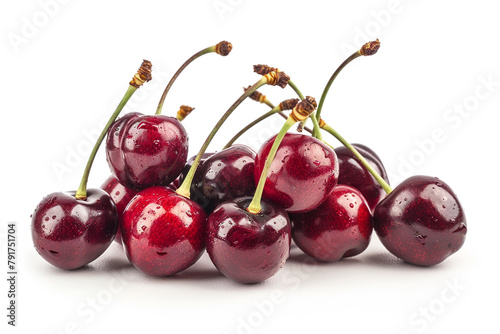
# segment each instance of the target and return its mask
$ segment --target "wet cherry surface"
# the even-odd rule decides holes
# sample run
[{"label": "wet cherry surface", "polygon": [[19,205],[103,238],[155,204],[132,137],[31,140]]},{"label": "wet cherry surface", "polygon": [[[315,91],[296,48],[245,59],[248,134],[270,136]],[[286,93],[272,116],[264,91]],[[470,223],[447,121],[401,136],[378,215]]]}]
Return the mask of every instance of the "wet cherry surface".
[{"label": "wet cherry surface", "polygon": [[[338,183],[350,186],[356,188],[362,193],[369,205],[371,210],[373,211],[376,205],[387,195],[380,185],[367,170],[357,159],[354,155],[348,148],[342,146],[335,149],[339,163],[339,176]],[[388,175],[382,162],[378,155],[372,150],[366,146],[361,144],[352,144],[356,149],[385,181],[389,183]]]},{"label": "wet cherry surface", "polygon": [[418,265],[427,266],[438,264],[461,248],[465,240],[467,229],[466,220],[463,209],[457,197],[451,188],[438,178],[427,176],[414,176],[405,180],[399,185],[384,199],[379,203],[374,212],[374,228],[383,244],[391,253],[407,262]]},{"label": "wet cherry surface", "polygon": [[343,185],[337,185],[327,199],[316,209],[306,213],[296,214],[291,214],[293,240],[302,251],[319,261],[331,262],[340,260],[341,258],[354,256],[363,252],[368,246],[373,228],[371,212],[365,199],[357,189]]},{"label": "wet cherry surface", "polygon": [[32,223],[31,227],[33,242],[38,253],[47,261],[57,267],[64,269],[74,269],[79,268],[91,262],[100,256],[112,242],[118,227],[118,215],[116,207],[110,196],[101,189],[87,189],[87,200],[77,200],[74,196],[76,192],[52,193],[42,199],[32,216]]},{"label": "wet cherry surface", "polygon": [[234,198],[253,195],[255,188],[254,176],[255,152],[249,147],[242,145],[234,145],[229,148],[211,155],[199,166],[195,174],[191,188],[191,198],[203,207],[207,213],[211,213],[217,205]]},{"label": "wet cherry surface", "polygon": [[207,215],[198,204],[178,194],[166,187],[157,186],[146,189],[138,193],[125,209],[123,221],[121,228],[123,244],[128,258],[133,265],[144,273],[154,276],[166,276],[173,275],[187,268],[196,262],[203,253],[205,246],[205,235]]},{"label": "wet cherry surface", "polygon": [[[114,177],[110,176],[101,186],[101,188],[110,195],[116,206],[118,214],[119,225],[121,225],[123,217],[123,212],[127,205],[130,201],[138,192],[124,186]],[[120,226],[117,230],[116,235],[114,240],[121,245],[121,231]]]},{"label": "wet cherry surface", "polygon": [[141,190],[151,186],[167,185],[174,181],[181,172],[187,160],[188,146],[188,136],[182,124],[176,118],[160,115],[150,116],[137,113],[129,113],[117,120],[108,131],[106,146],[107,160],[113,175],[126,187],[136,190]]},{"label": "wet cherry surface", "polygon": [[[325,144],[310,136],[298,134],[286,134],[278,149],[267,177],[263,193],[263,198],[283,208],[289,212],[305,212],[315,209],[325,200],[337,183],[339,173],[338,162],[335,152]],[[255,163],[254,181],[258,184],[265,162],[275,138],[275,136],[265,142],[258,152]]]},{"label": "wet cherry surface", "polygon": [[254,283],[261,282],[271,277],[283,266],[289,255],[291,239],[291,228],[287,212],[262,201],[262,213],[254,215],[246,211],[253,197],[244,197],[228,201],[218,206],[208,219],[207,242],[207,251],[212,261],[219,271],[229,278],[241,283]]}]

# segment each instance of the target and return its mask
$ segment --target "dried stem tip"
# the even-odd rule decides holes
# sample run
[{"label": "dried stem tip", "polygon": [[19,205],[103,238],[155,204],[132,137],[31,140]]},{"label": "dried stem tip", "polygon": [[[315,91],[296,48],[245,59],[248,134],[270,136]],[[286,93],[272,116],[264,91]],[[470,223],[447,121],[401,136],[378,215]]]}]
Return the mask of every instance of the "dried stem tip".
[{"label": "dried stem tip", "polygon": [[361,55],[366,56],[370,56],[376,54],[378,50],[380,47],[380,43],[378,39],[375,41],[369,42],[365,44],[364,44],[360,50]]},{"label": "dried stem tip", "polygon": [[226,56],[230,53],[232,49],[232,45],[230,42],[226,41],[220,41],[215,47],[215,52],[220,55],[222,56]]},{"label": "dried stem tip", "polygon": [[293,98],[295,99],[289,99],[282,101],[279,105],[279,107],[282,111],[287,110],[291,110],[299,103],[299,99],[297,98]]},{"label": "dried stem tip", "polygon": [[[251,99],[261,103],[265,103],[266,99],[266,96],[261,93],[257,91],[255,91],[248,97]],[[245,92],[250,88],[252,87],[250,86],[246,87],[248,88],[243,88]]]},{"label": "dried stem tip", "polygon": [[283,72],[277,72],[273,71],[264,75],[267,79],[269,85],[276,86],[280,86],[278,87],[284,88],[287,86],[288,82],[291,78]]},{"label": "dried stem tip", "polygon": [[180,121],[184,120],[195,108],[190,107],[185,105],[181,105],[180,108],[177,113],[177,117],[176,118]]},{"label": "dried stem tip", "polygon": [[311,97],[307,97],[307,98],[298,103],[293,109],[290,115],[296,122],[301,122],[311,115],[316,109],[315,104],[316,106],[316,102],[315,99]]},{"label": "dried stem tip", "polygon": [[137,88],[138,88],[144,84],[146,82],[150,81],[152,78],[151,72],[152,70],[152,64],[151,62],[147,60],[143,60],[143,61],[139,69],[130,82],[130,86],[131,85]]},{"label": "dried stem tip", "polygon": [[254,70],[254,72],[260,75],[265,75],[271,72],[280,72],[279,69],[272,67],[271,67],[267,65],[259,64],[260,65],[255,65],[253,66]]},{"label": "dried stem tip", "polygon": [[325,127],[324,126],[326,125],[326,123],[321,117],[318,123],[318,124],[321,129]]}]

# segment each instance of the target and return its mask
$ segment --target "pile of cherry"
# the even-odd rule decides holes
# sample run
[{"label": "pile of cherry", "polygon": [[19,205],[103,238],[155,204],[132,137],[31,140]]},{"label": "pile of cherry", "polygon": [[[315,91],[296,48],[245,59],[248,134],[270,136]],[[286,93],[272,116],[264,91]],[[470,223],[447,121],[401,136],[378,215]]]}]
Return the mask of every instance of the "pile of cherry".
[{"label": "pile of cherry", "polygon": [[[253,68],[261,76],[227,111],[209,135],[198,155],[188,160],[188,135],[181,122],[193,109],[182,105],[176,117],[160,115],[168,91],[182,70],[195,59],[207,53],[216,53],[226,57],[233,45],[224,41],[202,50],[187,60],[175,74],[165,90],[155,115],[130,113],[116,119],[134,92],[151,78],[151,63],[145,60],[130,83],[128,90],[97,141],[77,191],[49,194],[39,203],[32,217],[32,236],[36,250],[49,263],[63,269],[75,269],[84,266],[98,258],[114,240],[122,244],[129,260],[140,271],[153,276],[173,275],[193,265],[206,249],[215,267],[228,278],[244,283],[261,282],[273,276],[284,264],[288,257],[292,239],[303,252],[319,261],[332,262],[360,254],[367,248],[374,228],[383,245],[393,254],[411,264],[426,266],[438,264],[462,247],[467,232],[465,215],[456,195],[446,183],[434,177],[412,176],[391,190],[385,167],[377,154],[364,145],[348,143],[319,116],[330,85],[345,65],[357,57],[374,55],[380,46],[379,40],[366,44],[343,63],[328,82],[319,104],[310,96],[305,97],[285,73],[269,66],[258,65]],[[271,106],[272,110],[258,121],[275,114],[281,114],[286,120],[282,130],[264,143],[257,153],[247,146],[229,143],[226,148],[216,153],[205,153],[206,149],[222,124],[247,96]],[[87,180],[96,153],[104,138],[107,159],[112,175],[99,189],[87,189]],[[291,87],[300,98],[287,100],[275,106],[256,89],[265,85]],[[328,131],[344,145],[334,149],[322,137]],[[299,123],[299,133],[286,133],[291,126]],[[307,120],[312,120],[313,130],[304,126]],[[289,117],[282,113],[291,109]],[[302,134],[304,128],[312,134]]]}]

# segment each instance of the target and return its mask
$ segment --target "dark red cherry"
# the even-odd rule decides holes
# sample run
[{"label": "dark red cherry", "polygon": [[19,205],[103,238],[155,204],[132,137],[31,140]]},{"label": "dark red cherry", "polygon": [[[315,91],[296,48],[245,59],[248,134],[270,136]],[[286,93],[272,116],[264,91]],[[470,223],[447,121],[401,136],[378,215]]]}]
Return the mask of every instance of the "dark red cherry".
[{"label": "dark red cherry", "polygon": [[207,238],[207,251],[212,261],[219,271],[229,278],[241,283],[254,283],[261,282],[271,277],[283,266],[289,255],[291,236],[291,228],[288,216],[285,211],[263,201],[261,203],[263,211],[259,214],[250,214],[247,209],[253,197],[242,197],[225,202],[218,206],[208,219]]},{"label": "dark red cherry", "polygon": [[[376,205],[385,197],[386,193],[380,185],[362,164],[361,164],[350,150],[344,146],[342,146],[335,149],[339,163],[339,173],[338,184],[344,184],[358,189],[363,195],[368,203],[371,210],[373,211]],[[356,149],[388,184],[389,180],[384,166],[378,155],[372,150],[366,146],[361,144],[352,144]]]},{"label": "dark red cherry", "polygon": [[205,235],[207,215],[198,204],[180,195],[166,187],[157,186],[148,188],[138,193],[130,202],[124,212],[123,223],[121,227],[123,244],[128,258],[133,265],[144,273],[154,276],[166,276],[173,275],[189,267],[199,259],[205,248]]},{"label": "dark red cherry", "polygon": [[[123,217],[123,213],[126,207],[130,201],[138,192],[124,186],[114,177],[110,176],[101,186],[101,188],[110,195],[112,199],[116,206],[118,214],[119,226],[121,224]],[[116,235],[114,240],[121,245],[122,240],[121,237],[121,231],[120,226],[117,230]]]},{"label": "dark red cherry", "polygon": [[405,180],[400,184],[377,205],[374,212],[374,228],[383,244],[391,253],[409,263],[424,266],[429,266],[437,264],[443,261],[449,256],[459,250],[464,243],[467,230],[465,215],[458,198],[449,186],[438,178],[426,176],[414,176]]},{"label": "dark red cherry", "polygon": [[[294,134],[286,134],[279,147],[268,174],[263,193],[263,198],[274,203],[289,212],[297,213],[310,211],[316,208],[325,200],[337,183],[339,173],[338,162],[335,152],[329,147],[320,141],[308,135]],[[265,142],[258,152],[255,162],[254,179],[257,185],[266,160],[276,135]]]},{"label": "dark red cherry", "polygon": [[[172,185],[178,189],[183,182],[193,164],[196,157],[196,155],[188,159],[181,173],[178,177],[177,179],[172,182]],[[215,153],[204,153],[200,161],[198,168],[199,169],[205,160],[214,154]]]},{"label": "dark red cherry", "polygon": [[202,206],[209,215],[216,206],[226,201],[234,198],[253,195],[255,188],[254,176],[255,152],[247,146],[241,145],[235,145],[224,150],[211,155],[199,166],[195,174],[190,190],[192,199]]},{"label": "dark red cherry", "polygon": [[363,252],[368,246],[373,228],[371,212],[365,198],[357,189],[343,185],[337,185],[324,202],[317,208],[306,213],[290,214],[293,228],[292,232],[293,240],[303,252],[319,261],[332,262],[337,261],[343,258],[355,256]]},{"label": "dark red cherry", "polygon": [[76,192],[53,193],[43,198],[32,215],[32,223],[31,227],[33,242],[38,253],[47,261],[53,265],[62,269],[75,269],[83,266],[98,258],[108,247],[112,242],[118,227],[118,215],[116,207],[110,196],[101,189],[87,189],[87,200],[78,200],[74,197]]},{"label": "dark red cherry", "polygon": [[186,162],[188,149],[188,136],[182,124],[176,118],[159,115],[150,116],[137,113],[129,113],[117,120],[108,131],[106,146],[107,160],[113,175],[126,187],[136,190],[141,190],[151,186],[160,185],[167,185],[174,181],[181,172]]}]

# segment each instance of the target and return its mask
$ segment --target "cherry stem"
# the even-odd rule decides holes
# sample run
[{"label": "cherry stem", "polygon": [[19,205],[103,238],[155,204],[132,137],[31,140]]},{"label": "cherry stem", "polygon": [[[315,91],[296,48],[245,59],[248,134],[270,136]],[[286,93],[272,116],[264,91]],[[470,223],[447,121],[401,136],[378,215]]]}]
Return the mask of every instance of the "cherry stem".
[{"label": "cherry stem", "polygon": [[319,121],[323,105],[329,90],[332,84],[338,75],[342,70],[348,64],[353,60],[363,55],[362,54],[359,49],[358,50],[350,56],[338,67],[329,80],[324,89],[318,105],[318,108],[316,114],[316,120]]},{"label": "cherry stem", "polygon": [[[312,132],[311,132],[314,138],[316,138],[331,147],[331,145],[327,144],[323,139],[318,123],[319,118],[314,117],[317,113],[313,113],[310,117],[311,119],[315,118],[315,120],[313,120],[313,128]],[[288,84],[296,93],[300,99],[300,100],[304,100],[304,96],[296,85],[290,80]],[[305,125],[307,121],[307,118],[300,123],[302,123],[304,128],[306,129]]]},{"label": "cherry stem", "polygon": [[169,91],[177,78],[186,67],[192,62],[196,59],[203,55],[214,52],[216,52],[216,45],[215,45],[204,49],[198,52],[185,61],[185,62],[177,71],[173,76],[170,81],[167,85],[162,95],[160,100],[156,111],[156,115],[161,115],[162,110],[165,99]]},{"label": "cherry stem", "polygon": [[269,170],[276,154],[280,144],[288,130],[297,122],[290,115],[276,137],[267,157],[253,198],[252,201],[247,209],[247,211],[253,214],[259,214],[261,211],[261,201],[262,195]]},{"label": "cherry stem", "polygon": [[102,131],[95,144],[89,158],[79,187],[75,194],[75,198],[82,200],[87,200],[87,186],[89,174],[94,160],[97,152],[102,142],[106,135],[108,130],[114,122],[130,98],[135,92],[139,88],[132,85],[130,85],[118,106]]},{"label": "cherry stem", "polygon": [[380,176],[366,160],[358,151],[337,132],[333,128],[327,124],[324,124],[322,129],[330,133],[337,139],[346,147],[350,150],[361,163],[371,174],[378,182],[387,194],[391,193],[392,189],[388,183]]},{"label": "cherry stem", "polygon": [[244,92],[244,94],[228,109],[215,126],[210,133],[199,152],[194,161],[192,166],[189,171],[182,184],[176,191],[178,194],[190,199],[190,187],[195,174],[197,168],[200,162],[202,157],[216,133],[222,125],[235,109],[250,95],[259,88],[264,85],[268,83],[268,78],[264,76],[252,86]]}]

